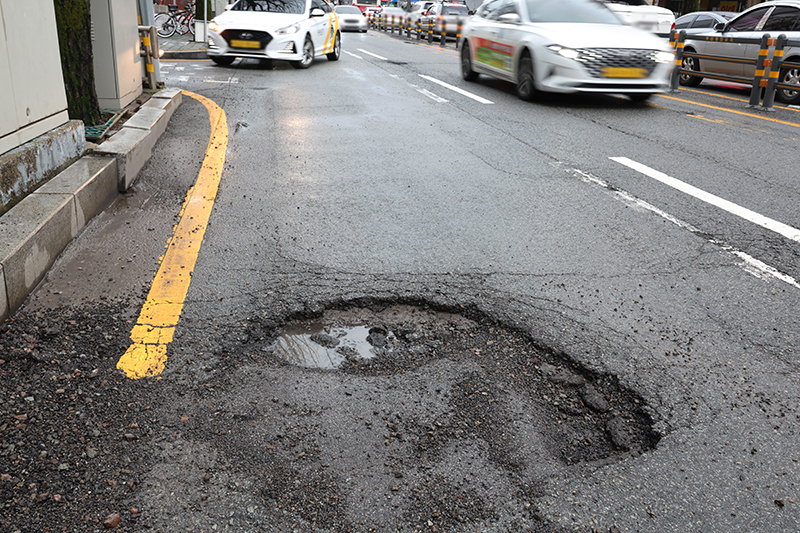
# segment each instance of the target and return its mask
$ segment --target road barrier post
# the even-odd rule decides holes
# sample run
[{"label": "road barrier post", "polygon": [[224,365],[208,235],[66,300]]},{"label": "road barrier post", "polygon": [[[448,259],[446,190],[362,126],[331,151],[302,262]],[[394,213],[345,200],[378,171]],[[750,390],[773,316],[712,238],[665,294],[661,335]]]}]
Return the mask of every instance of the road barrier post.
[{"label": "road barrier post", "polygon": [[772,59],[767,66],[768,70],[768,81],[766,85],[766,89],[762,106],[766,111],[774,111],[773,107],[777,84],[779,79],[783,61],[784,49],[787,39],[786,34],[780,34],[775,42],[775,46]]},{"label": "road barrier post", "polygon": [[459,17],[457,20],[457,25],[456,44],[456,48],[458,48],[458,44],[461,38],[462,31],[463,27],[463,20]]},{"label": "road barrier post", "polygon": [[432,45],[433,39],[434,24],[432,18],[428,18],[428,43]]},{"label": "road barrier post", "polygon": [[407,15],[405,18],[406,33],[406,37],[407,39],[411,39],[411,34],[412,30],[410,18]]},{"label": "road barrier post", "polygon": [[675,56],[671,79],[670,80],[670,92],[679,92],[679,82],[682,65],[684,44],[686,33],[684,29],[679,32],[672,32],[672,39],[671,43],[675,49]]},{"label": "road barrier post", "polygon": [[439,18],[440,23],[441,27],[441,34],[440,47],[445,47],[446,45],[446,21],[442,15],[440,15]]},{"label": "road barrier post", "polygon": [[422,34],[421,26],[421,19],[417,19],[416,24],[416,36],[418,41],[421,40],[421,32]]},{"label": "road barrier post", "polygon": [[767,33],[761,37],[759,52],[756,62],[755,74],[752,85],[750,97],[747,107],[755,107],[759,105],[762,90],[766,88],[767,83],[767,79],[765,75],[765,68],[769,63],[768,56],[770,47],[773,41]]}]

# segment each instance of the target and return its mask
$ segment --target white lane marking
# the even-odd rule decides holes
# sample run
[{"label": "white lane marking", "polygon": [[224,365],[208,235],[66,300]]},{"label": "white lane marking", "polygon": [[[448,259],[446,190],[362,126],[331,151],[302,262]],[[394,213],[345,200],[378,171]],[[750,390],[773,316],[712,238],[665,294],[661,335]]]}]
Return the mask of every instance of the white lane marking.
[{"label": "white lane marking", "polygon": [[640,199],[629,193],[615,187],[613,188],[605,181],[579,169],[571,169],[582,181],[594,184],[608,190],[625,202],[652,212],[681,228],[707,239],[711,243],[730,253],[743,261],[742,267],[747,272],[761,279],[772,277],[800,289],[800,282],[788,275],[737,249],[730,245],[716,239],[709,238],[697,228],[688,223],[677,218],[645,201]]},{"label": "white lane marking", "polygon": [[446,88],[472,99],[484,104],[491,104],[495,103],[491,101],[469,92],[436,79],[425,75],[420,74],[419,76],[427,80],[435,83]]},{"label": "white lane marking", "polygon": [[210,83],[233,84],[238,84],[240,80],[236,77],[230,77],[226,80],[218,80],[211,78],[206,78],[202,81],[205,83]]},{"label": "white lane marking", "polygon": [[381,60],[388,61],[388,59],[379,55],[372,53],[362,49],[358,49],[358,51]]},{"label": "white lane marking", "polygon": [[796,242],[800,242],[800,230],[767,217],[707,192],[634,161],[624,157],[610,157],[610,159],[648,176],[689,195],[774,232]]},{"label": "white lane marking", "polygon": [[417,88],[417,91],[426,96],[439,103],[446,103],[449,101],[425,89],[423,89]]},{"label": "white lane marking", "polygon": [[355,58],[359,59],[363,59],[361,56],[354,54],[351,52],[345,50],[341,50],[345,53]]}]

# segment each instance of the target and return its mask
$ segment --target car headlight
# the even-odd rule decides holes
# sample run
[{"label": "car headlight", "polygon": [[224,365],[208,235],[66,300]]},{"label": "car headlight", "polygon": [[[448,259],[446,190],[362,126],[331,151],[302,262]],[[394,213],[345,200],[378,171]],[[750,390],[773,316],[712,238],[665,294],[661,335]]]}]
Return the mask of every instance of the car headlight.
[{"label": "car headlight", "polygon": [[674,53],[665,51],[661,51],[656,53],[655,58],[656,62],[661,63],[671,63],[674,59]]},{"label": "car headlight", "polygon": [[552,45],[547,47],[548,49],[566,58],[574,60],[580,56],[580,52],[576,50],[570,48],[566,48],[558,45]]},{"label": "car headlight", "polygon": [[220,30],[220,26],[213,20],[208,23],[208,29],[215,32],[219,32]]},{"label": "car headlight", "polygon": [[289,26],[276,30],[276,33],[279,34],[289,35],[297,33],[300,29],[300,25],[298,24],[294,24]]}]

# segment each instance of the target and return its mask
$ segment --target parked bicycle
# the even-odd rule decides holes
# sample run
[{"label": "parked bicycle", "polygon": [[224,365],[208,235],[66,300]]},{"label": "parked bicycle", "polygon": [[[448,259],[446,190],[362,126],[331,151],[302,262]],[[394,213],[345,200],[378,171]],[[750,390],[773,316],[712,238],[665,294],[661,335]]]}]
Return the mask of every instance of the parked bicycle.
[{"label": "parked bicycle", "polygon": [[168,5],[169,13],[159,13],[154,18],[154,25],[156,26],[159,37],[165,38],[172,37],[176,32],[183,36],[187,33],[195,34],[195,2],[191,2],[185,10],[179,10],[177,5]]}]

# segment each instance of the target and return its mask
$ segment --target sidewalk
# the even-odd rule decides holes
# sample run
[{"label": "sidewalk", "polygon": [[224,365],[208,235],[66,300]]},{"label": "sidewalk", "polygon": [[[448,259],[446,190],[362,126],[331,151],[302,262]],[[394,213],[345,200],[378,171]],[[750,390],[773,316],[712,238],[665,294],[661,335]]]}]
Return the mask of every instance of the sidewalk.
[{"label": "sidewalk", "polygon": [[172,37],[166,38],[159,37],[158,41],[159,46],[163,53],[160,59],[164,60],[181,59],[207,59],[206,50],[207,52],[207,42],[194,42],[194,35],[189,33],[182,35],[175,33]]}]

